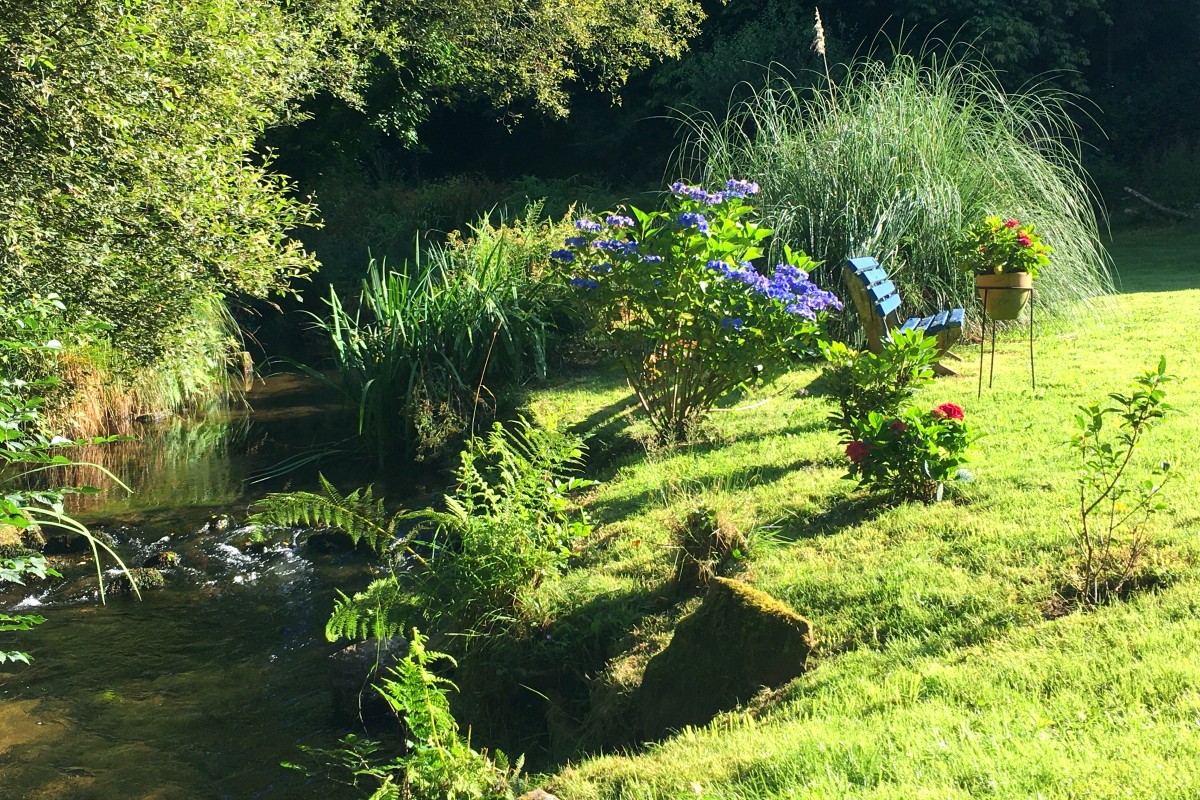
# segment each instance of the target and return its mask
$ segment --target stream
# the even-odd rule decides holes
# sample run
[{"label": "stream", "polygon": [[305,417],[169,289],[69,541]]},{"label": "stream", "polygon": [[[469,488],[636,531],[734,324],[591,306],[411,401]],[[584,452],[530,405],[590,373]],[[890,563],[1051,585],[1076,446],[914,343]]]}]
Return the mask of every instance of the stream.
[{"label": "stream", "polygon": [[[189,421],[172,420],[148,426],[138,440],[110,445],[104,454],[89,453],[131,487],[130,495],[114,484],[73,511],[94,529],[109,534],[129,566],[137,566],[168,550],[178,554],[178,565],[166,570],[165,588],[143,591],[143,599],[111,595],[103,606],[96,600],[96,569],[88,553],[67,554],[55,562],[67,577],[3,589],[0,610],[42,614],[48,620],[30,632],[6,635],[5,645],[30,652],[32,665],[0,665],[0,800],[129,800],[140,799],[360,797],[364,794],[281,767],[280,761],[303,761],[298,745],[329,747],[352,723],[335,715],[330,684],[332,646],[322,633],[338,587],[351,591],[366,585],[373,568],[369,554],[324,550],[294,541],[254,553],[239,526],[253,500],[274,489],[306,488],[316,474],[313,466],[256,483],[250,480],[289,458],[301,461],[314,449],[343,435],[331,401],[315,393],[312,384],[286,373],[261,383],[248,395],[249,406]],[[346,487],[370,481],[370,470],[344,458],[321,468]]]}]

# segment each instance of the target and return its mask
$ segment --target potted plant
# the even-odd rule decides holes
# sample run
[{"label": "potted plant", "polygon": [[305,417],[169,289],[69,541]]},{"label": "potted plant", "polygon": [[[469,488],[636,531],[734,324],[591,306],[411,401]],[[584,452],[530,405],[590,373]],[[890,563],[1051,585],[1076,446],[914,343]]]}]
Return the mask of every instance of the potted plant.
[{"label": "potted plant", "polygon": [[988,216],[981,223],[968,230],[957,250],[963,267],[974,272],[978,291],[989,317],[996,320],[1016,320],[1027,300],[1040,268],[1049,266],[1051,248],[1043,244],[1031,224],[1023,224],[1015,219],[1005,220],[998,216]]}]

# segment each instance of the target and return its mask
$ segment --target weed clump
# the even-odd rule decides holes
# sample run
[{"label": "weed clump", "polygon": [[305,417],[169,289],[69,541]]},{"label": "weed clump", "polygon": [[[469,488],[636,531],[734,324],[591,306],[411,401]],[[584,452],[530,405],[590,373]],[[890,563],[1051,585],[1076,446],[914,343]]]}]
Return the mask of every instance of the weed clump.
[{"label": "weed clump", "polygon": [[704,588],[733,561],[744,557],[748,545],[747,536],[731,522],[726,514],[706,503],[701,503],[690,510],[672,525],[671,541],[676,553],[674,577],[677,586],[685,590]]}]

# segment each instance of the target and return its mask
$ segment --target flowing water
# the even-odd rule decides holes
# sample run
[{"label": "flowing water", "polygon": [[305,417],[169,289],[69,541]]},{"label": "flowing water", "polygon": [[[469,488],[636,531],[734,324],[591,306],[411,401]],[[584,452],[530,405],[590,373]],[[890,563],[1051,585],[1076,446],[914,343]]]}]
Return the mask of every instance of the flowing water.
[{"label": "flowing water", "polygon": [[[101,605],[95,600],[96,574],[86,553],[59,557],[66,579],[32,584],[0,595],[0,609],[42,614],[48,621],[29,632],[5,635],[4,648],[20,647],[33,655],[33,665],[0,666],[0,800],[130,800],[141,799],[361,797],[362,793],[307,779],[302,772],[282,768],[279,762],[303,760],[297,745],[329,746],[352,722],[334,714],[330,685],[330,646],[322,634],[337,586],[351,591],[364,585],[373,569],[370,557],[291,543],[252,553],[238,524],[251,501],[269,490],[312,479],[299,472],[254,484],[246,480],[287,459],[303,460],[312,447],[336,439],[340,431],[326,405],[311,403],[311,385],[282,375],[249,395],[253,408],[186,423],[166,423],[147,429],[141,441],[114,445],[100,459],[135,490],[130,496],[113,486],[79,513],[96,529],[109,532],[132,567],[167,549],[180,555],[163,589],[143,592],[143,600],[117,595]],[[352,462],[342,462],[339,475],[351,485],[365,481]]]}]

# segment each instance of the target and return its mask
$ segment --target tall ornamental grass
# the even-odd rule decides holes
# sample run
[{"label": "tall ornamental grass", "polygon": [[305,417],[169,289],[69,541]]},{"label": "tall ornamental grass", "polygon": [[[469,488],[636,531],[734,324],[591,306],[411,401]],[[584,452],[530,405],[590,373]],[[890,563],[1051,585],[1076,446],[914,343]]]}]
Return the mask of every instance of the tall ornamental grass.
[{"label": "tall ornamental grass", "polygon": [[380,459],[400,449],[416,455],[431,452],[471,424],[489,420],[500,388],[531,376],[544,376],[554,291],[540,280],[539,264],[545,261],[553,225],[536,223],[540,205],[526,210],[534,221],[496,228],[483,219],[468,238],[453,237],[448,245],[432,247],[398,272],[372,260],[357,299],[349,304],[331,287],[327,315],[315,317],[315,325],[328,336],[338,373],[332,381],[357,411],[360,433],[372,440]]},{"label": "tall ornamental grass", "polygon": [[991,68],[975,58],[951,60],[895,54],[890,65],[865,57],[844,68],[842,80],[822,78],[825,87],[802,91],[780,81],[760,89],[721,120],[699,116],[689,119],[685,160],[699,160],[706,176],[741,175],[757,181],[762,189],[759,205],[781,239],[825,262],[817,281],[832,286],[848,256],[875,254],[896,278],[912,311],[925,311],[974,303],[973,277],[958,265],[952,247],[966,228],[993,213],[1034,223],[1054,252],[1054,261],[1036,282],[1039,306],[1061,314],[1076,302],[1112,291],[1107,256],[1099,240],[1090,182],[1080,165],[1078,129],[1069,115],[1073,97],[1045,86],[1009,94]]}]

